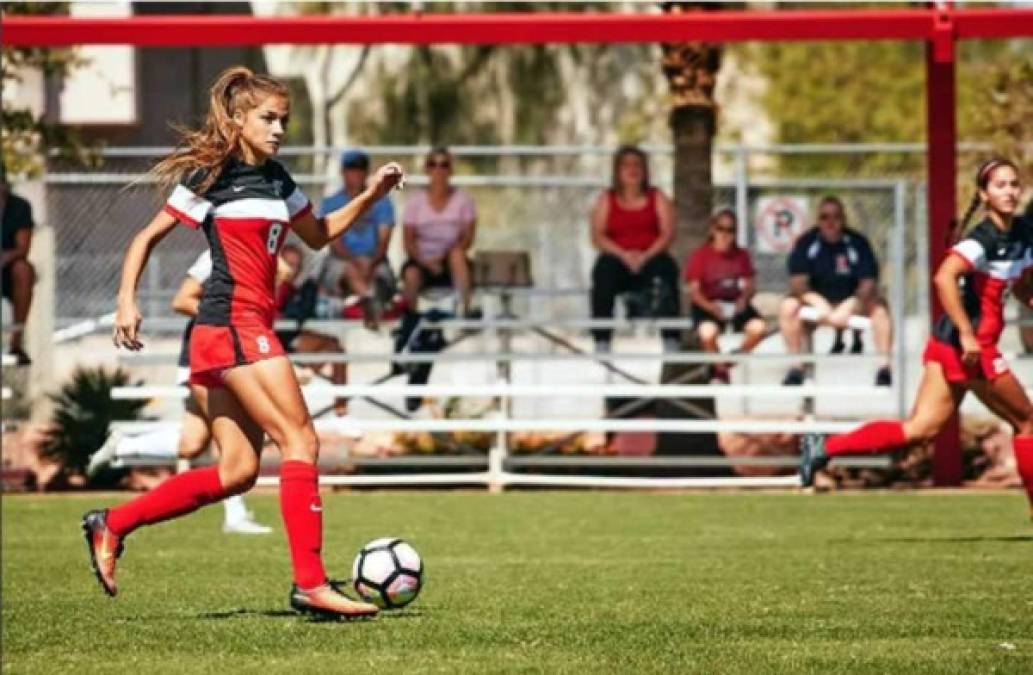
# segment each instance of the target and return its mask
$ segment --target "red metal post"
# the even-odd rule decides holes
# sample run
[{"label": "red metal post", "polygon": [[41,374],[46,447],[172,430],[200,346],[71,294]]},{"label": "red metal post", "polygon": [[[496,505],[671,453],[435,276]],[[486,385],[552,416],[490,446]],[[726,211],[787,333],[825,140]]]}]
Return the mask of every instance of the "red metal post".
[{"label": "red metal post", "polygon": [[[955,28],[951,12],[944,11],[937,15],[932,38],[926,42],[927,62],[926,96],[927,114],[927,205],[930,250],[928,260],[930,270],[935,270],[945,255],[951,230],[950,223],[956,216],[956,186],[955,49]],[[954,413],[947,427],[936,440],[933,467],[934,483],[940,486],[960,485],[962,474],[960,444],[960,429],[958,415]],[[942,308],[934,288],[929,289],[933,322],[942,314]]]}]

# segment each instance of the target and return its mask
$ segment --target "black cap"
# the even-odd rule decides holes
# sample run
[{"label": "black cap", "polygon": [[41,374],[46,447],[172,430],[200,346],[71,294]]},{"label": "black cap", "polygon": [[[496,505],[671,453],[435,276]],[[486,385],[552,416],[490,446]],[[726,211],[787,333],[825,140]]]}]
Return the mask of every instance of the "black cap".
[{"label": "black cap", "polygon": [[341,168],[346,169],[357,169],[368,170],[370,165],[370,156],[363,150],[355,148],[347,150],[341,154]]}]

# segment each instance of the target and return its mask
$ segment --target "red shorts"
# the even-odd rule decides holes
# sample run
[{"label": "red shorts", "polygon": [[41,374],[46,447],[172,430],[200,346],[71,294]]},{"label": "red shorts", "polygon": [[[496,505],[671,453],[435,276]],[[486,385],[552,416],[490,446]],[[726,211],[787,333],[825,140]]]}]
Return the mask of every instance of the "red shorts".
[{"label": "red shorts", "polygon": [[195,325],[190,338],[190,383],[211,388],[222,387],[224,374],[231,368],[287,354],[271,327],[253,324],[233,326]]},{"label": "red shorts", "polygon": [[928,339],[923,355],[923,363],[939,363],[943,368],[945,376],[949,382],[964,382],[969,380],[978,379],[991,381],[1009,372],[1008,364],[995,346],[984,347],[978,363],[968,367],[962,362],[960,349],[934,338]]}]

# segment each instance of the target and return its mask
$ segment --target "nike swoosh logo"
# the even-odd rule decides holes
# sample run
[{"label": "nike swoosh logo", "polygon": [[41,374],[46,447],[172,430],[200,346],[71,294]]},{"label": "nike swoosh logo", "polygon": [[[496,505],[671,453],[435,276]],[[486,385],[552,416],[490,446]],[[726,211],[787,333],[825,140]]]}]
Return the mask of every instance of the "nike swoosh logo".
[{"label": "nike swoosh logo", "polygon": [[233,186],[232,189],[233,192],[237,192],[237,193],[241,192],[246,188],[243,186]]},{"label": "nike swoosh logo", "polygon": [[322,510],[321,506],[315,505],[311,505],[309,509],[313,512],[322,512]]}]

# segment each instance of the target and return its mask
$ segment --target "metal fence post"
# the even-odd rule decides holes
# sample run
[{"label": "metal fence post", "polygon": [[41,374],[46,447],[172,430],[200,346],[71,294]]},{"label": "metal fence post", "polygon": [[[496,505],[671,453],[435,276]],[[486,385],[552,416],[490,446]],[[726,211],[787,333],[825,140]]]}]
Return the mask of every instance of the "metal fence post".
[{"label": "metal fence post", "polygon": [[[734,149],[735,157],[735,209],[738,226],[737,237],[739,244],[749,249],[750,245],[749,236],[749,168],[748,164],[749,156],[749,150],[741,143]],[[743,382],[749,383],[751,379],[750,364],[744,362],[740,370]],[[750,401],[744,398],[741,404],[742,413],[748,415],[750,411]]]},{"label": "metal fence post", "polygon": [[749,244],[748,239],[749,230],[748,223],[749,216],[748,209],[748,197],[749,181],[748,152],[745,146],[741,145],[735,146],[735,209],[738,225],[737,240],[744,246]]},{"label": "metal fence post", "polygon": [[929,249],[929,243],[926,206],[926,185],[918,181],[915,186],[914,204],[915,214],[915,221],[916,277],[915,281],[916,289],[916,314],[927,326],[930,321],[930,310],[929,295],[927,291],[930,287],[930,273],[926,253]]},{"label": "metal fence post", "polygon": [[893,355],[893,368],[895,375],[898,414],[902,420],[907,415],[907,360],[905,355],[906,349],[906,311],[907,287],[905,257],[905,213],[906,185],[905,181],[898,181],[894,188],[894,222],[891,252],[895,290],[891,313],[894,326]]},{"label": "metal fence post", "polygon": [[156,317],[162,314],[162,306],[160,295],[161,285],[161,256],[158,251],[154,251],[151,256],[147,270],[148,274],[147,293],[148,293],[147,314],[148,317]]}]

